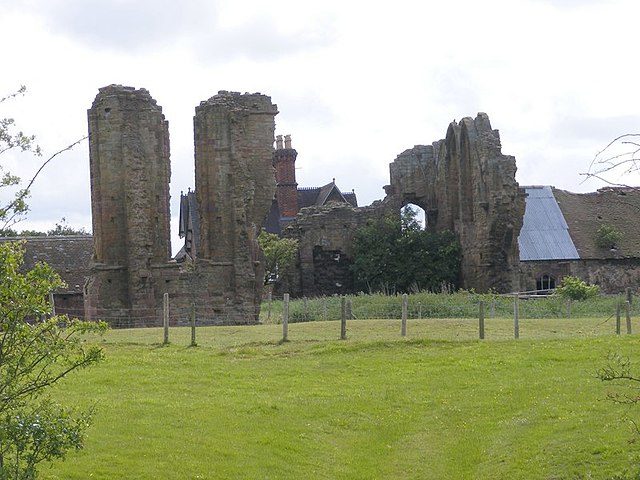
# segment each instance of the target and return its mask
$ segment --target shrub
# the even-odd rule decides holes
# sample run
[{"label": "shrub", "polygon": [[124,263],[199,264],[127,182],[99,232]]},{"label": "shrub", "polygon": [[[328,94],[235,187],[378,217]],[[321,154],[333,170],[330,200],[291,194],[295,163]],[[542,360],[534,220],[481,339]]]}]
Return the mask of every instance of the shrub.
[{"label": "shrub", "polygon": [[617,230],[613,227],[608,225],[603,225],[596,231],[596,245],[600,248],[606,249],[615,248],[616,244],[619,242],[622,237],[622,233]]},{"label": "shrub", "polygon": [[573,300],[580,301],[589,299],[597,296],[599,292],[599,287],[596,285],[591,285],[576,277],[572,276],[567,276],[562,279],[560,286],[556,289],[556,293],[569,300]]}]

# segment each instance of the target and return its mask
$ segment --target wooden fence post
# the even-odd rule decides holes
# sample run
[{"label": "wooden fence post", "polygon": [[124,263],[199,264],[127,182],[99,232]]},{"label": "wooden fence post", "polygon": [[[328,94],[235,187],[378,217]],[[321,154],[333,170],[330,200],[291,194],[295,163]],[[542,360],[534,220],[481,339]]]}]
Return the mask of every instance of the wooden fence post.
[{"label": "wooden fence post", "polygon": [[326,321],[328,317],[327,308],[327,299],[325,296],[322,301],[322,310],[323,320]]},{"label": "wooden fence post", "polygon": [[517,292],[514,296],[514,337],[515,339],[519,339],[519,295]]},{"label": "wooden fence post", "polygon": [[632,304],[632,297],[633,299],[632,289],[629,287],[627,287],[626,290],[626,298],[630,305]]},{"label": "wooden fence post", "polygon": [[194,347],[197,346],[196,339],[196,319],[195,304],[192,303],[191,308],[190,314],[191,334],[191,342],[190,346]]},{"label": "wooden fence post", "polygon": [[479,304],[479,337],[481,340],[485,338],[484,311],[484,301],[480,301]]},{"label": "wooden fence post", "polygon": [[495,313],[496,301],[494,297],[491,302],[490,309],[490,316],[491,318],[495,318]]},{"label": "wooden fence post", "polygon": [[352,320],[354,317],[353,318],[352,307],[352,300],[349,298],[347,298],[346,303],[346,316],[348,320]]},{"label": "wooden fence post", "polygon": [[418,304],[418,319],[422,320],[422,305],[420,301]]},{"label": "wooden fence post", "polygon": [[626,318],[626,322],[627,334],[631,334],[632,332],[631,317],[631,305],[629,301],[625,301]]},{"label": "wooden fence post", "polygon": [[289,294],[285,293],[283,297],[283,316],[282,320],[283,336],[282,341],[287,343],[288,339],[288,332],[289,310]]},{"label": "wooden fence post", "polygon": [[407,294],[403,294],[402,299],[402,309],[401,332],[401,336],[405,338],[407,331],[407,326],[408,304],[408,296]]},{"label": "wooden fence post", "polygon": [[567,318],[570,319],[571,317],[572,306],[572,302],[571,300],[567,300],[566,309],[567,307]]},{"label": "wooden fence post", "polygon": [[341,328],[340,339],[345,341],[346,337],[346,297],[342,295],[341,300]]},{"label": "wooden fence post", "polygon": [[618,298],[618,302],[616,308],[616,335],[620,335],[621,333],[621,301],[619,296]]},{"label": "wooden fence post", "polygon": [[169,294],[164,292],[163,299],[163,317],[164,335],[163,344],[169,344]]},{"label": "wooden fence post", "polygon": [[269,291],[267,295],[268,305],[267,313],[268,311],[267,318],[267,323],[270,323],[271,314],[272,310],[272,291]]}]

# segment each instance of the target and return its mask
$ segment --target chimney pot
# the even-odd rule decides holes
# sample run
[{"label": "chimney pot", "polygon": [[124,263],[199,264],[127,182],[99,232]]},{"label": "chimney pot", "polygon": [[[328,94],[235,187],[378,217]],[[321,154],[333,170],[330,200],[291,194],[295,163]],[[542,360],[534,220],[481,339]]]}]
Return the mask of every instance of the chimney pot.
[{"label": "chimney pot", "polygon": [[284,148],[286,149],[290,149],[292,148],[291,141],[291,136],[290,134],[284,136]]}]

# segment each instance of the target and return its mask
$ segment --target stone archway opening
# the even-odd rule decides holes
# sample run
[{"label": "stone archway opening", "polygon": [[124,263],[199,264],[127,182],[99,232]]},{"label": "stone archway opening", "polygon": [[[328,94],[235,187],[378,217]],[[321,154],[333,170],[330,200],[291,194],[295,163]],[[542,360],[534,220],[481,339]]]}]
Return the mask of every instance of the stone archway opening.
[{"label": "stone archway opening", "polygon": [[415,204],[411,203],[406,203],[401,209],[401,217],[403,225],[403,228],[418,225],[420,230],[425,230],[427,227],[427,218],[426,211],[421,207]]}]

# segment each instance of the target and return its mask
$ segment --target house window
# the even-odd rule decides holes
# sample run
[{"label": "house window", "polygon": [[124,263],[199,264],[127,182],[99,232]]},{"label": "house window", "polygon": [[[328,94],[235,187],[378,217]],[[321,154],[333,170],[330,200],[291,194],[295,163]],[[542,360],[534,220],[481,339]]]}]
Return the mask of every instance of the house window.
[{"label": "house window", "polygon": [[550,275],[544,274],[536,280],[536,289],[541,293],[545,293],[549,290],[555,289],[556,285],[556,279]]}]

